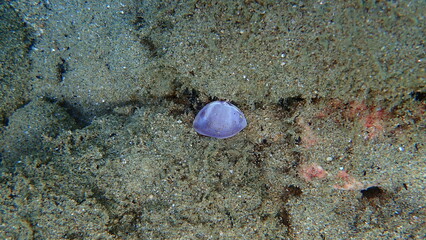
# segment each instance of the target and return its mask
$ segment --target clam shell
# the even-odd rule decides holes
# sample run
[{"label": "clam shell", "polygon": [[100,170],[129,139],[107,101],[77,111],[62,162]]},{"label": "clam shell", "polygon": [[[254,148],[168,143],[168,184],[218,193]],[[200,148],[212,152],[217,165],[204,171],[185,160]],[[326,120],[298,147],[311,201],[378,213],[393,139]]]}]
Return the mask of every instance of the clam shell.
[{"label": "clam shell", "polygon": [[224,101],[214,101],[204,106],[201,110],[196,116],[194,120],[193,125],[195,131],[202,135],[222,139],[232,137],[238,133],[247,126],[247,122],[245,117],[241,110],[234,105],[228,102]]}]

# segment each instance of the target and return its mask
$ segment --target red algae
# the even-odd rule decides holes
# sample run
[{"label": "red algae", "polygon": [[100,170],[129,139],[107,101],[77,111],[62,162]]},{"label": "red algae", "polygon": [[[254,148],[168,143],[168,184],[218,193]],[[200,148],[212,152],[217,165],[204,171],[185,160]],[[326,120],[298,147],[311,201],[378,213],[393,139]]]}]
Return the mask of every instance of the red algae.
[{"label": "red algae", "polygon": [[327,177],[328,173],[319,165],[315,163],[311,163],[309,164],[304,164],[300,166],[299,171],[299,175],[305,180],[309,182],[315,179],[323,179]]},{"label": "red algae", "polygon": [[386,130],[386,121],[390,119],[391,113],[384,108],[374,105],[368,105],[363,101],[353,101],[346,103],[338,99],[331,99],[328,104],[328,106],[324,108],[318,113],[315,116],[320,119],[324,119],[329,118],[336,123],[340,123],[344,120],[351,122],[359,123],[362,127],[365,134],[366,134],[365,139],[370,140],[375,139],[383,135]]},{"label": "red algae", "polygon": [[298,118],[297,120],[297,124],[301,127],[302,131],[301,136],[301,141],[302,145],[306,148],[310,148],[316,145],[319,141],[317,136],[314,132],[312,128],[307,124],[306,124],[304,119],[302,118]]},{"label": "red algae", "polygon": [[339,179],[343,181],[343,184],[337,184],[333,186],[335,189],[344,190],[360,190],[364,188],[364,184],[363,184],[355,178],[348,173],[347,171],[343,170],[342,170],[338,172],[337,177]]},{"label": "red algae", "polygon": [[368,134],[366,138],[367,139],[371,140],[376,138],[379,136],[383,135],[383,134],[385,130],[385,119],[387,119],[389,115],[389,114],[386,110],[382,109],[378,110],[371,109],[369,113],[364,117],[359,120],[363,122],[363,126],[368,129],[367,130]]}]

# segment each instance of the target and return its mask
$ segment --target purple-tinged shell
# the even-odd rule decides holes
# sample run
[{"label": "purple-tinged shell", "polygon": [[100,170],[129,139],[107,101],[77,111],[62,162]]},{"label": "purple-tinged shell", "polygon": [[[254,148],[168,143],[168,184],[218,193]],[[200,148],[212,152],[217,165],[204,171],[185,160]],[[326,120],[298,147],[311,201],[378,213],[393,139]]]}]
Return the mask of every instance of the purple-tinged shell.
[{"label": "purple-tinged shell", "polygon": [[241,110],[234,105],[228,102],[224,101],[214,101],[204,106],[194,119],[193,126],[196,132],[203,135],[216,138],[222,139],[232,137],[238,133],[247,126],[247,122],[245,117]]}]

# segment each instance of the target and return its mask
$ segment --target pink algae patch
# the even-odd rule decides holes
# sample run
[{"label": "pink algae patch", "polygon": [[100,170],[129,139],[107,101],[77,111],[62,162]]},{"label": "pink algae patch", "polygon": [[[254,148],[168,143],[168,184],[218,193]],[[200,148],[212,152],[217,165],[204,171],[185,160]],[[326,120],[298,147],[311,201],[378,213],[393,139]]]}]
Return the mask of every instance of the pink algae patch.
[{"label": "pink algae patch", "polygon": [[309,148],[310,148],[316,145],[318,142],[319,141],[317,136],[314,132],[312,128],[307,124],[305,122],[303,118],[299,118],[297,119],[297,123],[301,128],[302,132],[300,138],[301,136],[301,142],[304,147]]},{"label": "pink algae patch", "polygon": [[[330,116],[334,113],[343,109],[345,105],[341,100],[337,99],[331,99],[331,100],[327,102],[327,107],[323,109],[315,115],[316,117],[321,119],[326,118]],[[337,120],[336,118],[335,120]]]},{"label": "pink algae patch", "polygon": [[379,109],[381,110],[373,110],[363,118],[361,120],[363,121],[363,125],[366,129],[367,127],[368,134],[366,138],[368,139],[372,139],[376,138],[381,135],[383,135],[385,127],[385,119],[387,119],[389,114],[388,113],[388,112],[383,109]]},{"label": "pink algae patch", "polygon": [[343,113],[345,117],[351,120],[353,120],[357,118],[358,117],[362,117],[366,112],[369,108],[364,102],[355,101],[351,101],[348,105],[348,106],[344,113]]},{"label": "pink algae patch", "polygon": [[315,115],[318,118],[331,118],[335,123],[340,123],[344,120],[354,122],[358,122],[363,128],[363,132],[366,134],[365,139],[371,140],[383,135],[385,132],[387,124],[386,124],[389,119],[391,114],[387,110],[378,107],[374,105],[368,105],[363,101],[352,101],[348,103],[345,103],[338,99],[332,99],[328,104],[328,106]]},{"label": "pink algae patch", "polygon": [[344,183],[340,184],[337,184],[333,186],[335,189],[344,190],[360,190],[364,188],[364,184],[359,181],[348,173],[347,171],[343,170],[338,172],[337,177],[339,179]]},{"label": "pink algae patch", "polygon": [[304,179],[307,181],[311,181],[315,179],[323,179],[327,177],[328,173],[322,167],[315,163],[310,163],[312,164],[304,164],[300,166],[299,171],[299,175]]},{"label": "pink algae patch", "polygon": [[390,113],[384,109],[373,106],[369,106],[362,102],[354,101],[349,103],[347,111],[343,113],[349,120],[353,121],[357,121],[362,124],[362,126],[366,129],[367,135],[365,138],[370,140],[378,137],[384,134],[386,125],[386,120],[389,120]]}]

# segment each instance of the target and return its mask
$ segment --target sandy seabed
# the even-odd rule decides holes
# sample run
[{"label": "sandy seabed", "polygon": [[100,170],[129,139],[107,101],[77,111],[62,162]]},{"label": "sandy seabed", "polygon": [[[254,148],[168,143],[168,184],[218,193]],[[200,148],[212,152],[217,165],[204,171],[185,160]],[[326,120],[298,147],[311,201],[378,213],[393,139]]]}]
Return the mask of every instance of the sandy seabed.
[{"label": "sandy seabed", "polygon": [[[0,239],[422,239],[426,238],[425,113],[426,104],[425,43],[426,1],[48,1],[0,1],[1,20],[0,45],[0,136],[1,184]],[[248,126],[235,137],[220,140],[199,135],[192,128],[193,117],[206,104],[215,100],[228,100],[240,108],[247,118]]]}]

